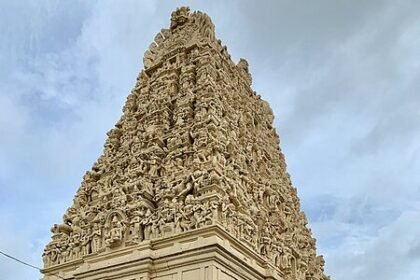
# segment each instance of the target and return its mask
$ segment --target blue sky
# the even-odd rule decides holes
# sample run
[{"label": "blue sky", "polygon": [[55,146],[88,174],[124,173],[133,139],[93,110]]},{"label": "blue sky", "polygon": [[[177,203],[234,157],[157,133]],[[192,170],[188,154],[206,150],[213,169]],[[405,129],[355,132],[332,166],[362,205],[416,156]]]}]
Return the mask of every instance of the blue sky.
[{"label": "blue sky", "polygon": [[[275,122],[292,179],[297,189],[314,235],[318,241],[318,252],[326,257],[326,271],[336,280],[394,279],[417,280],[420,273],[420,70],[420,1],[404,1],[247,1],[90,1],[0,0],[0,249],[41,267],[41,253],[50,236],[49,228],[60,221],[65,210],[70,204],[85,171],[89,169],[101,152],[107,131],[113,127],[120,115],[123,104],[141,70],[143,53],[161,28],[168,26],[171,11],[182,4],[209,13],[216,27],[216,34],[228,48],[235,62],[242,56],[248,60],[253,78],[253,87],[271,106],[276,116]],[[0,279],[40,279],[40,274],[0,256]]]}]

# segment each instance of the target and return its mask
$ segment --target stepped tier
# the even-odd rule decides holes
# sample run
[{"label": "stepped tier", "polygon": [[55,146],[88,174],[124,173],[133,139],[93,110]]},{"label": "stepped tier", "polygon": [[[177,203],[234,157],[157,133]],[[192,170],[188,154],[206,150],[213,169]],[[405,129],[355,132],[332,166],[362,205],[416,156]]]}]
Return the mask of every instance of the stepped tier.
[{"label": "stepped tier", "polygon": [[137,247],[151,241],[178,235],[204,228],[217,226],[279,271],[284,279],[328,279],[323,272],[323,257],[316,255],[315,243],[287,171],[284,157],[279,146],[280,141],[273,125],[273,113],[268,104],[251,89],[252,80],[246,60],[242,59],[236,64],[231,60],[226,47],[215,36],[214,25],[206,14],[199,12],[190,13],[189,8],[181,7],[172,13],[170,28],[160,30],[144,56],[144,68],[139,75],[135,87],[127,98],[122,117],[108,134],[103,153],[84,177],[71,206],[64,215],[62,223],[52,227],[52,241],[47,245],[43,256],[45,271],[59,271],[59,267],[118,250]]}]

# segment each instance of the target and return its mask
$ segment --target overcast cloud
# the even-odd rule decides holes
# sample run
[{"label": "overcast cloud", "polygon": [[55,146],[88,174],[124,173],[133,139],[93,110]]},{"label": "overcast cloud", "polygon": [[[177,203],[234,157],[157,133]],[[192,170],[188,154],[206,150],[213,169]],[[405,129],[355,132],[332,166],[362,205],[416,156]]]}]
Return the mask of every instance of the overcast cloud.
[{"label": "overcast cloud", "polygon": [[[0,249],[40,267],[43,247],[49,241],[51,224],[60,222],[65,209],[69,206],[84,174],[100,154],[107,132],[119,118],[123,104],[142,66],[143,53],[160,29],[169,25],[170,14],[177,6],[188,5],[208,13],[216,26],[216,32],[236,61],[242,56],[248,60],[253,78],[253,87],[264,99],[269,101],[276,115],[275,121],[289,170],[318,243],[318,253],[325,255],[327,272],[335,280],[419,280],[420,270],[420,1],[282,1],[278,0],[192,1],[90,1],[0,0]],[[26,280],[41,278],[40,274],[0,256],[0,279]]]}]

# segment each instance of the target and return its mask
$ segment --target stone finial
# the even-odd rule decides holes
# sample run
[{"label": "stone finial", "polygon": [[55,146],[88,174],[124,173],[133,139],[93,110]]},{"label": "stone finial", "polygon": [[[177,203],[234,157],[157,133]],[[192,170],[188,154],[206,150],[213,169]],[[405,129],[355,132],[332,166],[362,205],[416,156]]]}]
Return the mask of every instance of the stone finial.
[{"label": "stone finial", "polygon": [[171,15],[171,22],[170,29],[173,30],[180,26],[184,25],[187,21],[189,17],[190,12],[190,8],[186,6],[184,6],[177,8]]}]

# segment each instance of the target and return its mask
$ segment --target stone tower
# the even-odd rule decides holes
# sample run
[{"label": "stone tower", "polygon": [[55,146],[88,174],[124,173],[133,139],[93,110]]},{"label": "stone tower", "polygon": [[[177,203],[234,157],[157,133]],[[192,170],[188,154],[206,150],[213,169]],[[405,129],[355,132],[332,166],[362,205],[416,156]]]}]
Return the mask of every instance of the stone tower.
[{"label": "stone tower", "polygon": [[144,67],[123,109],[123,116],[108,133],[103,153],[84,177],[71,206],[64,215],[63,222],[52,227],[52,241],[46,246],[44,254],[44,280],[66,279],[167,280],[265,279],[312,280],[328,279],[323,272],[324,258],[316,255],[315,240],[308,229],[305,215],[301,212],[298,197],[287,172],[284,157],[279,147],[279,139],[273,126],[273,114],[267,102],[263,101],[251,88],[252,80],[246,60],[242,59],[235,65],[225,47],[215,37],[214,25],[206,14],[199,12],[190,13],[189,8],[181,7],[172,13],[170,27],[159,32],[144,56]]}]

